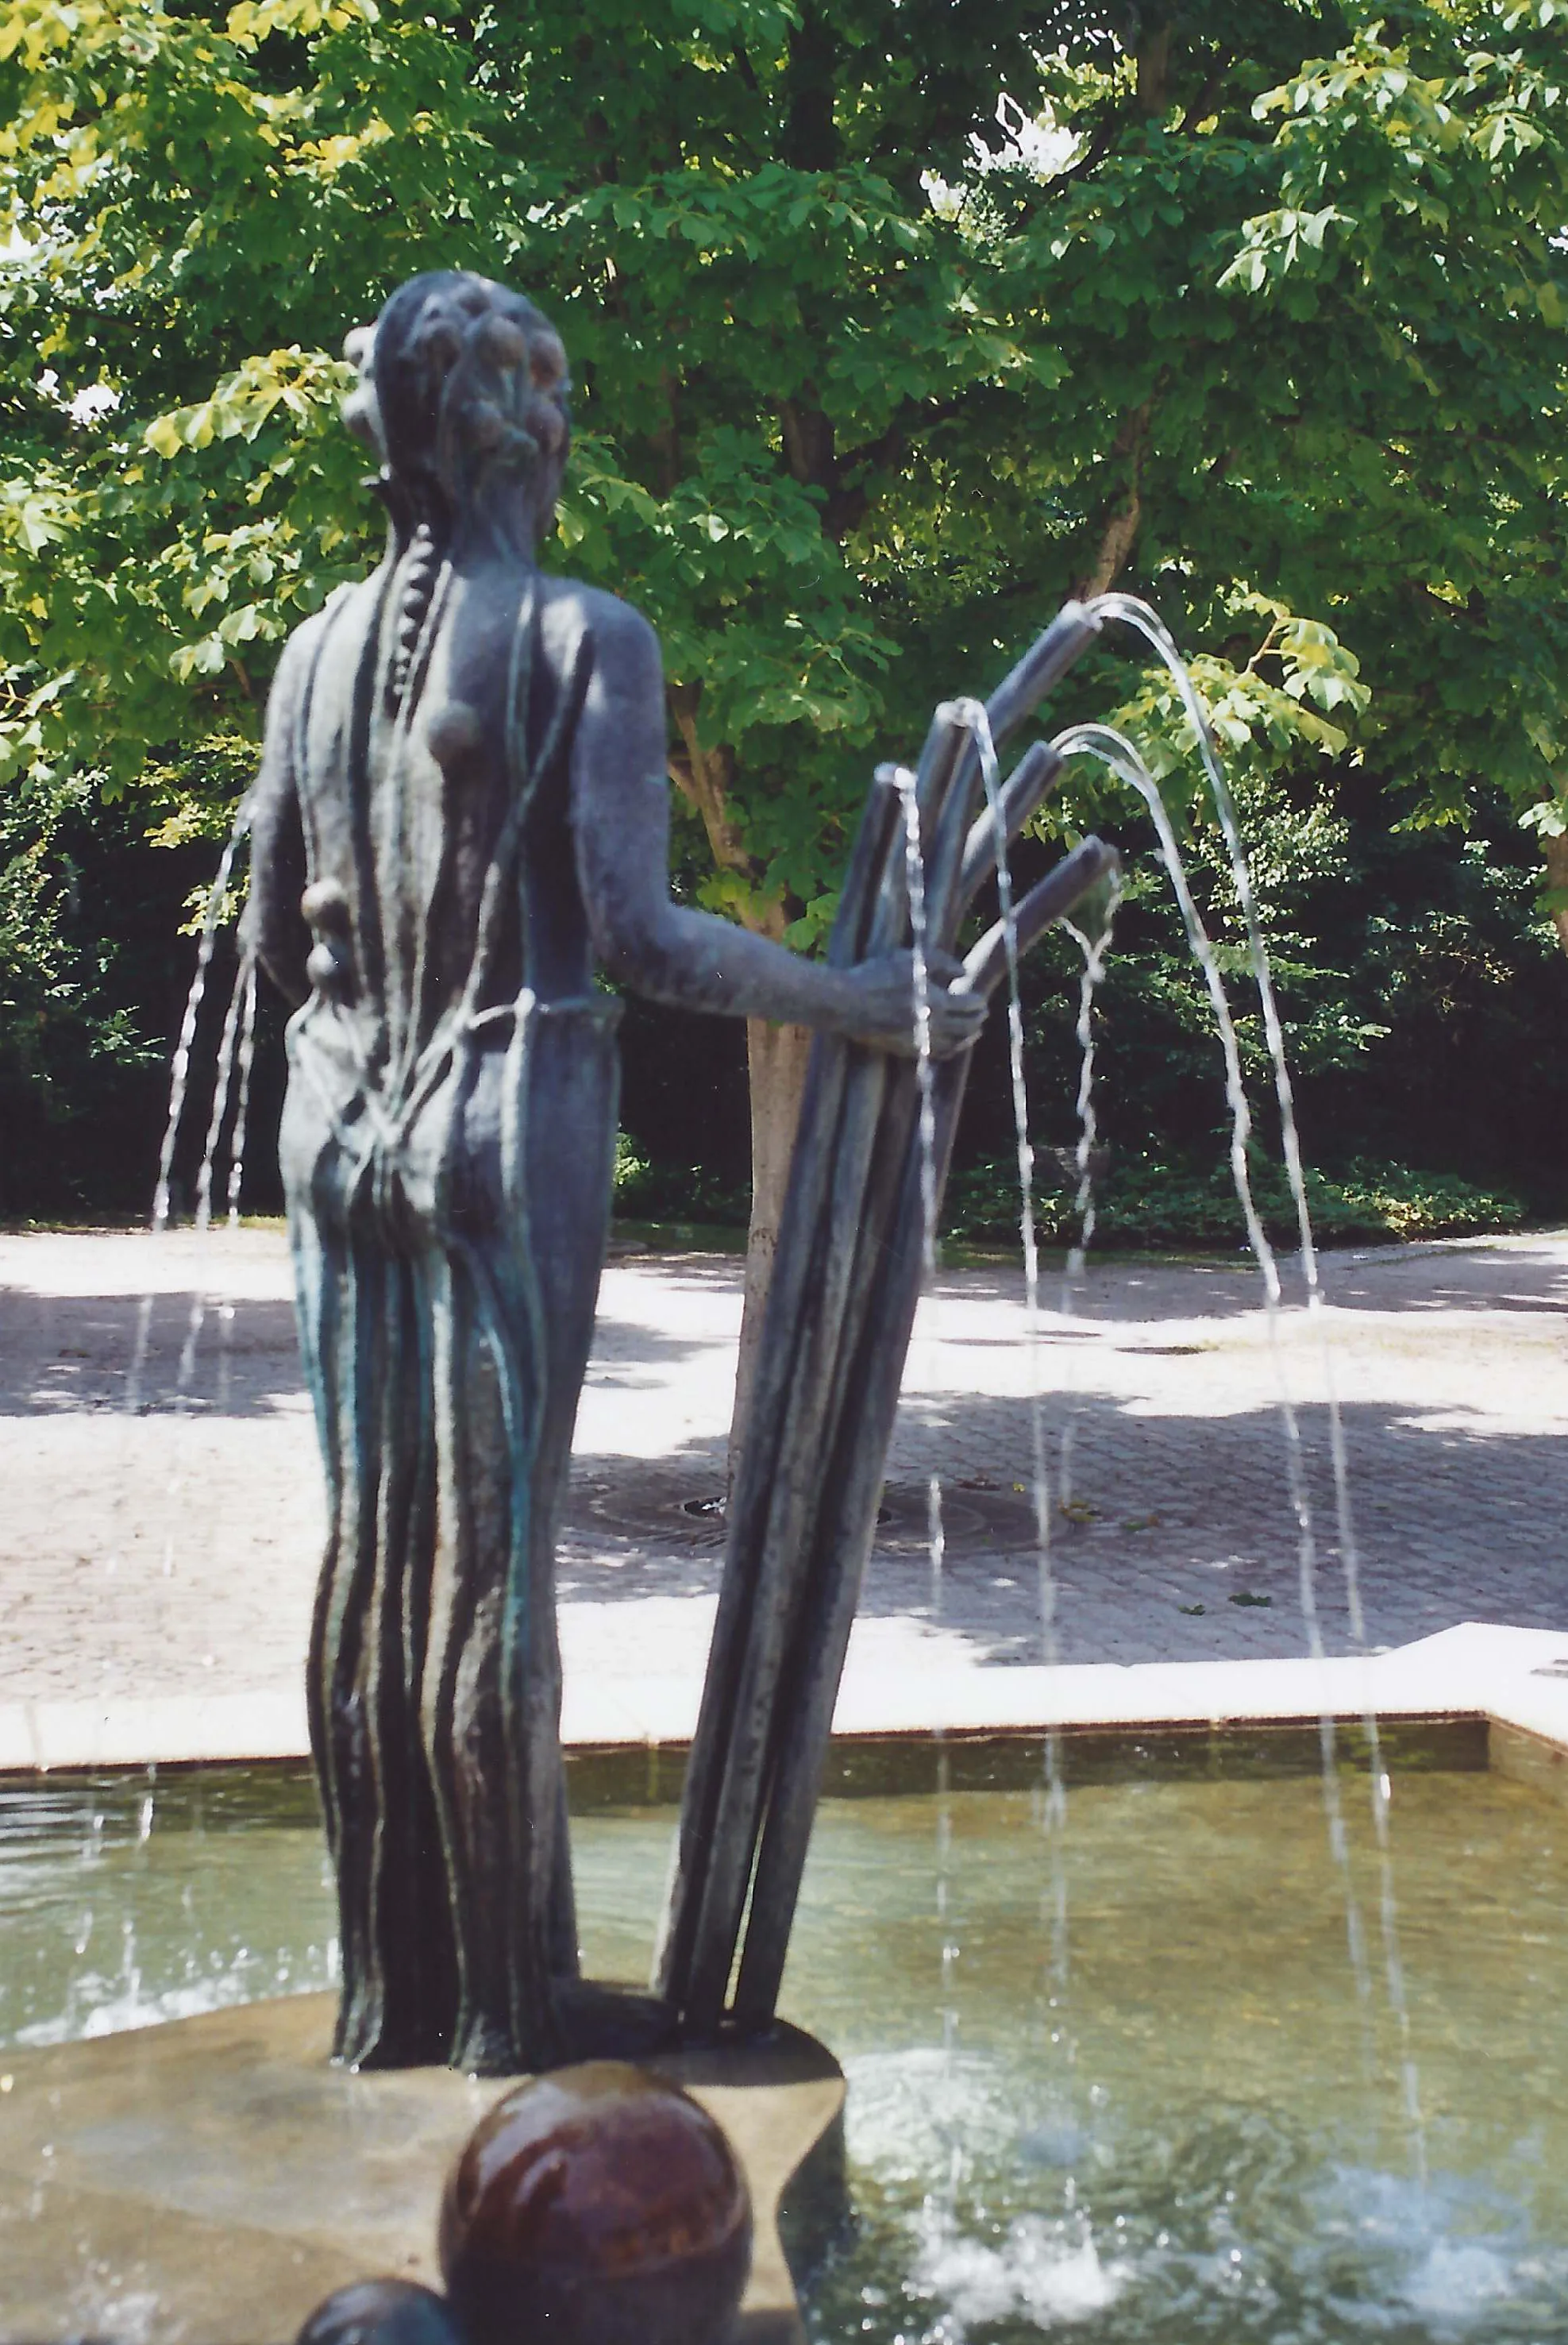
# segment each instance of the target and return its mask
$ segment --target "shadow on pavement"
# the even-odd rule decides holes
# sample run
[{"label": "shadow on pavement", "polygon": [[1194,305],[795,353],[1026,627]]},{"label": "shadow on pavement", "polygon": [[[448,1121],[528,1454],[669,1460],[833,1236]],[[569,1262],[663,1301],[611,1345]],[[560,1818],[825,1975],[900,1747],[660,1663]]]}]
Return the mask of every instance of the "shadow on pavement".
[{"label": "shadow on pavement", "polygon": [[[1225,1415],[1139,1414],[1136,1400],[1085,1393],[1047,1406],[1047,1457],[1052,1496],[1048,1562],[1057,1599],[1057,1658],[1064,1660],[1210,1659],[1310,1650],[1300,1591],[1300,1550],[1280,1416],[1270,1405]],[[1427,1427],[1393,1404],[1348,1404],[1342,1408],[1366,1642],[1373,1647],[1403,1643],[1470,1618],[1568,1631],[1568,1449],[1551,1432],[1498,1431],[1478,1414],[1468,1426],[1451,1410]],[[944,1395],[936,1403],[910,1400],[860,1609],[865,1618],[916,1618],[993,1664],[1045,1658],[1027,1404]],[[715,1443],[652,1461],[604,1455],[577,1461],[562,1542],[561,1595],[600,1603],[717,1591],[723,1553],[721,1518],[692,1519],[682,1508],[722,1489],[722,1447]],[[1316,1596],[1322,1637],[1330,1651],[1354,1650],[1323,1408],[1301,1410],[1303,1479],[1316,1552]],[[926,1533],[926,1487],[914,1466],[926,1431],[942,1475],[945,1558],[935,1582]],[[1066,1476],[1061,1439],[1071,1425]]]}]

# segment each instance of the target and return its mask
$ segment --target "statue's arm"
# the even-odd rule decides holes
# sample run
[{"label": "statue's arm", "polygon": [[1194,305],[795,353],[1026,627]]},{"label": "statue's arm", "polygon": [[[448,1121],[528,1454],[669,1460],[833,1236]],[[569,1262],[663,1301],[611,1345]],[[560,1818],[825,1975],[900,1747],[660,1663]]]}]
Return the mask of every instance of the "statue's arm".
[{"label": "statue's arm", "polygon": [[269,695],[260,768],[251,792],[251,880],[241,936],[288,1001],[298,1006],[310,990],[305,966],[313,940],[299,909],[308,877],[307,858],[293,751],[295,723],[309,657],[306,628],[291,636],[279,661]]},{"label": "statue's arm", "polygon": [[[651,999],[708,1011],[819,1027],[898,1051],[913,1047],[914,1014],[911,957],[903,953],[841,970],[800,956],[728,920],[673,902],[668,888],[669,808],[664,695],[657,640],[650,625],[626,605],[613,604],[594,628],[595,655],[575,744],[572,797],[578,874],[596,950],[608,971]],[[952,996],[934,976],[930,1000],[932,1047],[938,1056],[966,1045],[983,1023],[986,1004],[974,997]]]}]

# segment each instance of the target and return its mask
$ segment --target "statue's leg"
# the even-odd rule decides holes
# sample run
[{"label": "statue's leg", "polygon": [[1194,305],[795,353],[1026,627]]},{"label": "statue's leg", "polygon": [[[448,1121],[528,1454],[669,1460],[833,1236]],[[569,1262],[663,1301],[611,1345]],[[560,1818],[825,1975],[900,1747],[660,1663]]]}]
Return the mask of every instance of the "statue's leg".
[{"label": "statue's leg", "polygon": [[329,1713],[328,1639],[338,1603],[337,1589],[343,1542],[342,1479],[339,1452],[335,1325],[338,1304],[337,1269],[329,1261],[312,1214],[291,1194],[288,1200],[288,1225],[295,1279],[296,1310],[302,1361],[315,1414],[326,1488],[328,1527],[327,1542],[314,1599],[306,1678],[307,1710],[310,1745],[322,1801],[329,1849],[336,1868],[340,1833],[327,1723]]},{"label": "statue's leg", "polygon": [[[525,1560],[528,1649],[516,1657],[515,1699],[528,1744],[528,1774],[543,1798],[552,1786],[557,1825],[551,1848],[539,1847],[540,1887],[548,1901],[546,1960],[556,1980],[575,1978],[579,1965],[560,1738],[561,1674],[556,1608],[555,1548],[567,1491],[575,1416],[592,1339],[600,1277],[609,1230],[618,1094],[613,1004],[537,1009],[533,1016],[526,1080],[517,1092],[521,1112],[509,1152],[512,1173],[511,1211],[525,1222],[549,1374],[539,1413]],[[520,1832],[529,1832],[530,1818],[519,1817]]]},{"label": "statue's leg", "polygon": [[430,1477],[418,1436],[420,1341],[407,1268],[367,1242],[325,1239],[312,1224],[298,1243],[318,1257],[307,1291],[314,1304],[311,1353],[321,1395],[329,1516],[329,1538],[313,1617],[308,1682],[312,1744],[337,1880],[342,1987],[335,2051],[355,2064],[404,2064],[441,2056],[451,2017],[431,2006],[442,1973],[444,1914],[436,1914],[434,1931],[419,1910],[420,1822],[428,1843],[429,1802],[419,1799],[422,1766],[404,1625],[406,1589],[420,1540],[420,1485]]},{"label": "statue's leg", "polygon": [[460,1987],[454,2064],[493,2072],[546,2067],[564,2056],[556,1985],[577,1970],[560,1740],[561,1668],[554,1608],[554,1539],[569,1468],[572,1428],[589,1345],[607,1224],[615,1106],[613,1041],[602,1018],[578,1014],[571,1031],[548,1014],[521,1024],[502,1069],[497,1054],[476,1078],[455,1142],[465,1182],[464,1210],[443,1250],[443,1300],[433,1315],[440,1525],[421,1715],[447,1857]]},{"label": "statue's leg", "polygon": [[448,1865],[422,1724],[421,1709],[438,1545],[438,1461],[435,1393],[435,1335],[429,1255],[405,1265],[411,1300],[408,1323],[418,1365],[403,1380],[401,1444],[405,1455],[418,1463],[408,1489],[405,1538],[408,1563],[399,1592],[400,1714],[408,1793],[400,1848],[394,1858],[408,1885],[400,1911],[388,1918],[391,1928],[403,1931],[412,1950],[407,1984],[421,2060],[439,2061],[448,2058],[456,2027],[458,1990]]},{"label": "statue's leg", "polygon": [[375,1568],[361,1645],[359,1678],[369,1741],[370,1776],[364,1801],[373,1822],[367,1863],[369,1966],[375,1984],[374,2007],[352,2053],[363,2064],[401,2066],[443,2060],[452,2037],[456,1991],[446,1873],[420,1728],[420,1690],[435,1537],[435,1464],[430,1337],[423,1278],[409,1258],[366,1247],[359,1272],[363,1331],[374,1343],[358,1345],[361,1419],[376,1450]]},{"label": "statue's leg", "polygon": [[313,1614],[308,1671],[308,1698],[312,1749],[336,1875],[342,1985],[335,2052],[354,2060],[380,2032],[380,1993],[370,1919],[376,1814],[374,1751],[365,1683],[366,1638],[377,1564],[378,1479],[374,1445],[366,1441],[362,1362],[376,1351],[375,1297],[367,1294],[351,1244],[335,1235],[315,1213],[291,1200],[291,1218],[305,1355],[316,1401],[328,1489],[329,1537]]},{"label": "statue's leg", "polygon": [[512,2041],[506,1955],[511,1882],[509,1817],[512,1801],[501,1690],[501,1620],[510,1545],[511,1474],[500,1378],[483,1328],[481,1299],[460,1250],[432,1260],[434,1414],[438,1467],[437,1531],[421,1703],[421,1731],[441,1835],[457,1972],[457,2017],[448,2055],[453,2065],[483,2073],[510,2073],[520,2065]]},{"label": "statue's leg", "polygon": [[342,1986],[335,2049],[358,2064],[403,2065],[443,2056],[451,2034],[454,1999],[443,1873],[418,1726],[418,1689],[435,1505],[429,1336],[415,1267],[349,1223],[347,1165],[322,1122],[309,1078],[291,1081],[283,1151],[302,1351],[316,1412],[327,1485],[329,1535],[312,1622],[307,1683],[310,1736],[337,1882]]}]

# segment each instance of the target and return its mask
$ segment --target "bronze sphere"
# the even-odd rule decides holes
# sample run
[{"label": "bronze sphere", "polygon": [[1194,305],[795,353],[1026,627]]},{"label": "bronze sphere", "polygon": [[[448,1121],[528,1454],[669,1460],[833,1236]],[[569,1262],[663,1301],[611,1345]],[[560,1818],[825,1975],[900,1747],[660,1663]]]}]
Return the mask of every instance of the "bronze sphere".
[{"label": "bronze sphere", "polygon": [[546,2075],[505,2096],[476,2128],[449,2178],[440,2216],[440,2255],[452,2308],[473,2345],[718,2345],[738,2308],[751,2261],[752,2218],[746,2185],[722,2130],[694,2100],[667,2082],[624,2063],[599,2060]]}]

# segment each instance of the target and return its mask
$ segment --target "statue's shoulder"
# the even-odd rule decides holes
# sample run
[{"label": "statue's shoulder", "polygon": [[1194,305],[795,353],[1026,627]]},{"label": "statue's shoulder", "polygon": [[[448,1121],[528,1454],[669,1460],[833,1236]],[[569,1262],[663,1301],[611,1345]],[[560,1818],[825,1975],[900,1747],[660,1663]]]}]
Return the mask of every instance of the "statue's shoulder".
[{"label": "statue's shoulder", "polygon": [[275,670],[269,692],[269,706],[278,713],[295,704],[307,690],[324,646],[335,625],[361,587],[362,582],[348,582],[332,590],[319,609],[301,621],[287,636]]},{"label": "statue's shoulder", "polygon": [[611,593],[573,579],[545,574],[540,580],[541,629],[551,651],[562,656],[586,649],[596,666],[658,663],[658,637],[647,618],[632,605]]}]

